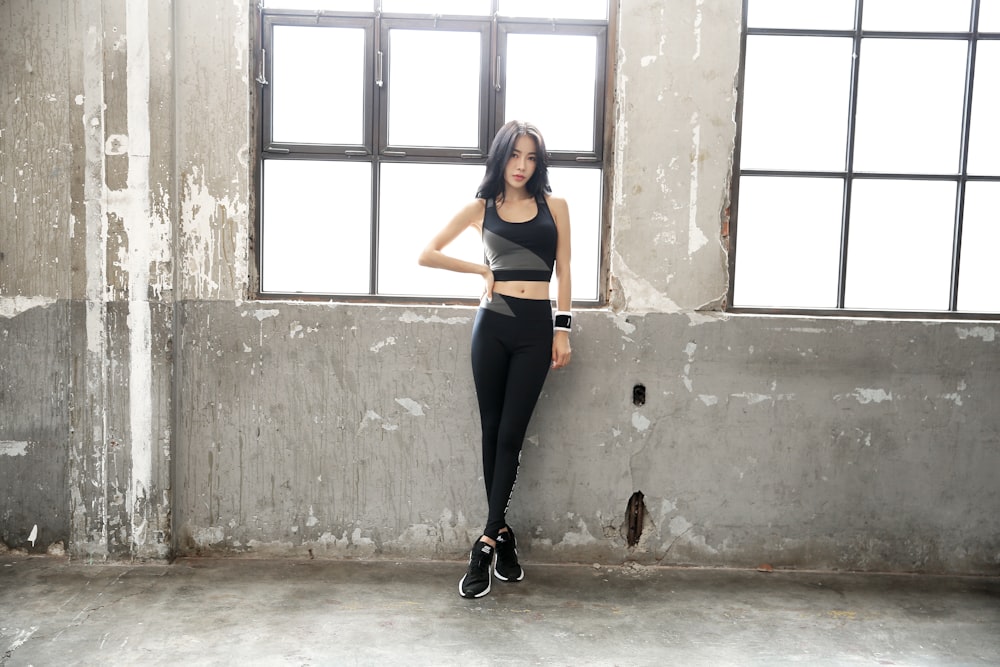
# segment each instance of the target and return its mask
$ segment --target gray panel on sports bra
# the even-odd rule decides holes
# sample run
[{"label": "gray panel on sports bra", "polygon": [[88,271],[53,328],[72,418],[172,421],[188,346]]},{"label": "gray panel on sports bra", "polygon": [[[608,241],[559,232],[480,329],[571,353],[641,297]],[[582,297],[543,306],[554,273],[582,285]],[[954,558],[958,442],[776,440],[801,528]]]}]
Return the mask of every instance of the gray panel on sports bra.
[{"label": "gray panel on sports bra", "polygon": [[552,269],[535,253],[488,230],[484,230],[483,235],[488,257],[493,270],[533,270],[547,273]]}]

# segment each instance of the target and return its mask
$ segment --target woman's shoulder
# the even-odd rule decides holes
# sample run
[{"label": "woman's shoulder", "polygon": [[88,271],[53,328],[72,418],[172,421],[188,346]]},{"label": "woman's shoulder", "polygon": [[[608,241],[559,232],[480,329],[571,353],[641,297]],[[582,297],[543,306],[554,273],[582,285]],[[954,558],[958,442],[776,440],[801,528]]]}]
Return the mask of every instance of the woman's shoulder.
[{"label": "woman's shoulder", "polygon": [[481,216],[486,207],[486,200],[480,198],[465,203],[460,210],[460,215],[479,214]]},{"label": "woman's shoulder", "polygon": [[484,199],[478,198],[465,204],[460,210],[456,217],[460,218],[467,224],[481,224],[485,213],[486,203]]},{"label": "woman's shoulder", "polygon": [[566,200],[567,199],[550,194],[546,194],[545,199],[546,205],[555,213],[562,213],[568,211],[568,205]]}]

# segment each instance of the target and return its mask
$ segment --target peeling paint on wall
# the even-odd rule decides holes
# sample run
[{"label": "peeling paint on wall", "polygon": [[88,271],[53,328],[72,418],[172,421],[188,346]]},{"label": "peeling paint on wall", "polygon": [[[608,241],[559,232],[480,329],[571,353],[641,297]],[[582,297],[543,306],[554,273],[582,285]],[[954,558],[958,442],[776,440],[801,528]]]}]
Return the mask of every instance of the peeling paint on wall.
[{"label": "peeling paint on wall", "polygon": [[748,405],[754,405],[762,403],[773,403],[780,400],[794,400],[794,394],[779,394],[776,396],[765,394],[750,392],[731,393],[731,397],[746,400]]},{"label": "peeling paint on wall", "polygon": [[621,284],[623,293],[626,295],[627,309],[631,312],[639,314],[650,312],[677,313],[681,311],[680,307],[665,295],[658,290],[646,279],[639,276],[630,270],[621,257],[616,252],[613,256],[614,274]]},{"label": "peeling paint on wall", "polygon": [[847,394],[839,394],[834,396],[835,400],[839,400],[845,398],[854,398],[859,404],[880,403],[893,400],[893,396],[892,392],[881,388],[857,388],[854,392]]},{"label": "peeling paint on wall", "polygon": [[697,61],[701,54],[702,25],[703,21],[703,16],[701,8],[704,3],[704,0],[696,0],[696,8],[693,33],[694,39],[694,51],[692,55],[692,61]]},{"label": "peeling paint on wall", "polygon": [[631,422],[633,426],[637,431],[642,432],[647,431],[651,424],[651,421],[646,417],[637,411],[632,414]]},{"label": "peeling paint on wall", "polygon": [[405,409],[413,416],[425,416],[421,405],[412,399],[408,398],[396,398],[395,401]]},{"label": "peeling paint on wall", "polygon": [[396,338],[391,336],[384,340],[376,343],[370,347],[370,352],[378,353],[383,347],[395,345],[396,343]]},{"label": "peeling paint on wall", "polygon": [[8,441],[0,440],[0,456],[25,456],[27,453],[28,447],[30,443],[26,441]]},{"label": "peeling paint on wall", "polygon": [[106,554],[108,537],[106,484],[107,430],[107,388],[108,364],[106,351],[109,346],[107,326],[107,231],[104,144],[104,73],[102,12],[99,6],[82,6],[84,22],[89,23],[84,41],[83,74],[83,112],[82,119],[85,157],[84,182],[86,278],[86,355],[84,361],[85,393],[90,397],[87,413],[81,416],[90,432],[81,431],[71,460],[72,534],[70,542],[91,553]]},{"label": "peeling paint on wall", "polygon": [[249,271],[248,244],[242,240],[249,237],[248,219],[249,211],[248,202],[235,184],[233,192],[228,194],[211,192],[200,167],[193,165],[183,179],[180,216],[182,223],[181,244],[181,258],[183,297],[194,299],[218,299],[228,295],[221,294],[223,287],[232,286],[238,296],[246,293]]},{"label": "peeling paint on wall", "polygon": [[0,318],[9,319],[35,308],[46,308],[56,303],[56,299],[44,297],[4,296],[0,296]]},{"label": "peeling paint on wall", "polygon": [[200,547],[207,547],[212,545],[221,543],[225,541],[225,529],[221,526],[210,526],[197,530],[193,538],[195,544]]},{"label": "peeling paint on wall", "polygon": [[698,225],[698,205],[699,169],[701,158],[701,130],[698,112],[694,111],[690,121],[692,137],[690,183],[688,255],[693,255],[708,243],[708,239]]},{"label": "peeling paint on wall", "polygon": [[414,311],[407,310],[399,317],[399,321],[405,323],[440,323],[454,325],[464,325],[471,322],[471,318],[467,316],[459,316],[446,318],[442,318],[437,315],[433,315],[428,317],[417,315]]},{"label": "peeling paint on wall", "polygon": [[689,322],[689,326],[696,326],[730,320],[729,314],[722,311],[689,311],[687,315]]},{"label": "peeling paint on wall", "polygon": [[[126,43],[128,67],[126,77],[128,140],[128,166],[127,189],[122,198],[115,198],[109,209],[124,221],[128,238],[127,265],[129,304],[127,320],[130,347],[129,400],[129,420],[131,440],[130,502],[127,510],[131,518],[132,540],[138,546],[145,545],[148,497],[152,484],[152,429],[152,330],[150,306],[148,301],[151,285],[162,285],[159,280],[151,281],[150,264],[155,261],[157,266],[169,266],[170,250],[170,220],[151,220],[150,211],[151,195],[149,177],[150,141],[149,95],[150,89],[149,18],[148,0],[128,0],[126,7]],[[159,294],[163,287],[155,287],[154,291]]]},{"label": "peeling paint on wall", "polygon": [[366,429],[369,424],[377,422],[379,423],[382,430],[391,432],[399,429],[399,425],[385,421],[381,415],[372,410],[368,410],[358,427],[357,433],[360,433]]},{"label": "peeling paint on wall", "polygon": [[248,314],[252,314],[258,321],[262,322],[266,319],[277,317],[280,315],[280,311],[276,309],[258,309],[250,313],[243,312],[244,317]]},{"label": "peeling paint on wall", "polygon": [[626,337],[636,332],[636,326],[627,320],[627,314],[619,313],[608,313],[608,314],[615,324],[617,328],[627,335],[622,337],[630,340]]},{"label": "peeling paint on wall", "polygon": [[963,404],[962,394],[967,388],[966,381],[962,380],[958,383],[956,392],[944,394],[940,395],[940,398],[951,401],[957,406],[961,407]]},{"label": "peeling paint on wall", "polygon": [[[584,520],[581,516],[577,521],[577,526],[579,530],[576,532],[568,531],[564,534],[562,540],[555,546],[558,548],[568,548],[584,546],[596,543],[597,539],[591,534]],[[571,520],[575,517],[570,513],[567,518]]]},{"label": "peeling paint on wall", "polygon": [[962,340],[969,338],[975,338],[980,339],[984,342],[994,342],[996,330],[992,327],[978,326],[980,327],[964,328],[960,327],[956,328],[957,335]]},{"label": "peeling paint on wall", "polygon": [[698,347],[696,343],[690,341],[685,347],[684,351],[687,358],[687,361],[683,368],[683,374],[681,377],[683,383],[688,392],[693,392],[693,383],[690,376],[691,366],[694,360],[694,357]]}]

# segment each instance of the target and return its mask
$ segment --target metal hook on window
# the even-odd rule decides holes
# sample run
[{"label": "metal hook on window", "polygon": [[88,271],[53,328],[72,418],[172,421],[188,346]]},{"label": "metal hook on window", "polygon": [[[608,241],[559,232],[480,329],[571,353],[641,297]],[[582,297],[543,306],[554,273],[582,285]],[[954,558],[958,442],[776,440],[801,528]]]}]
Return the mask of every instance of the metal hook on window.
[{"label": "metal hook on window", "polygon": [[266,50],[263,48],[261,48],[261,58],[259,75],[256,78],[256,82],[261,85],[269,85],[265,75],[266,54]]},{"label": "metal hook on window", "polygon": [[[266,50],[261,46],[261,55],[259,75],[254,80],[261,85],[268,85],[265,74],[266,54]],[[261,22],[261,25],[263,25],[264,0],[258,0],[257,6],[258,12],[258,17]]]}]

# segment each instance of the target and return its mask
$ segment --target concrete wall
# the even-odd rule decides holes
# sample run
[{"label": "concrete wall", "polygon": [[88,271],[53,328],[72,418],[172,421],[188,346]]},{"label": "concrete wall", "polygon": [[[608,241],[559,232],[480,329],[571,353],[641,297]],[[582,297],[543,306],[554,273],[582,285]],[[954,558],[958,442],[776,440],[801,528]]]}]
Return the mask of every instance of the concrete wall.
[{"label": "concrete wall", "polygon": [[[5,92],[0,101],[0,538],[8,547],[40,552],[62,543],[78,558],[163,558],[175,553],[339,557],[460,557],[485,521],[475,404],[467,358],[473,308],[254,301],[251,297],[253,26],[250,4],[207,0],[6,0],[0,4],[0,70]],[[884,321],[734,316],[720,312],[727,285],[724,227],[732,156],[740,1],[622,0],[617,66],[608,307],[578,313],[572,366],[551,375],[530,430],[510,516],[528,559],[710,565],[1000,573],[1000,419],[996,323]],[[626,504],[640,489],[645,495],[645,522],[638,546],[626,546]],[[646,387],[646,404],[632,403],[635,384]]]}]

